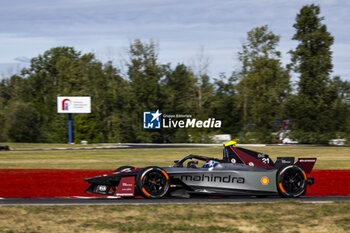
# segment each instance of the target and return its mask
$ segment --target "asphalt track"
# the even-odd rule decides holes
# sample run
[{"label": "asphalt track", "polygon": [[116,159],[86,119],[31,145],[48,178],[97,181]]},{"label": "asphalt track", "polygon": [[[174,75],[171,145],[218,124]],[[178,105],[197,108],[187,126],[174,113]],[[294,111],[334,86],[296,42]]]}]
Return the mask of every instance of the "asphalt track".
[{"label": "asphalt track", "polygon": [[212,198],[205,197],[189,198],[188,199],[182,198],[175,198],[149,199],[137,198],[133,199],[111,198],[43,198],[41,199],[13,198],[0,199],[0,206],[17,205],[36,205],[40,206],[55,205],[122,205],[143,205],[166,204],[231,204],[254,203],[288,202],[293,201],[304,203],[326,203],[344,201],[350,201],[350,196],[326,196],[322,197],[312,196],[307,196],[293,199],[276,197],[266,197],[262,198],[242,196],[230,196],[232,197]]}]

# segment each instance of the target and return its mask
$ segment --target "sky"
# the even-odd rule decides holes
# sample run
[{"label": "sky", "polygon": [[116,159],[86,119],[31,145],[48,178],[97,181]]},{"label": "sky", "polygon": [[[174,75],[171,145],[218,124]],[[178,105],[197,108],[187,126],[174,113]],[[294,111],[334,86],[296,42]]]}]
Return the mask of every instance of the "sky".
[{"label": "sky", "polygon": [[30,0],[1,0],[0,15],[0,79],[19,72],[21,68],[29,66],[31,58],[35,57],[56,46],[73,46],[77,50],[84,53],[93,52],[99,60],[105,62],[111,59],[114,64],[123,70],[128,57],[127,53],[128,47],[133,40],[140,39],[145,42],[152,40],[159,44],[159,63],[170,63],[174,66],[179,63],[184,63],[189,66],[195,66],[201,53],[209,63],[208,72],[211,77],[218,77],[220,73],[224,73],[228,76],[234,71],[238,70],[241,66],[237,58],[237,54],[245,41],[247,32],[253,28],[267,24],[274,33],[282,37],[278,48],[282,53],[282,61],[285,66],[290,60],[288,51],[297,47],[297,42],[291,39],[295,31],[293,25],[297,14],[302,6],[314,3],[321,7],[321,16],[325,17],[324,22],[335,41],[332,47],[334,66],[332,76],[338,75],[344,80],[350,80],[350,9],[350,1],[344,0],[321,0],[317,1],[301,0],[284,1],[280,0]]}]

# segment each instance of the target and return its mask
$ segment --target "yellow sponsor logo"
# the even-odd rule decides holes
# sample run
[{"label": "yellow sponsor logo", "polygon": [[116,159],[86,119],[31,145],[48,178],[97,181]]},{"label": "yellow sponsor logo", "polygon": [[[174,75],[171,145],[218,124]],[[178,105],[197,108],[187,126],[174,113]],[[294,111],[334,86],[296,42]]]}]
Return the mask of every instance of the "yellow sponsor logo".
[{"label": "yellow sponsor logo", "polygon": [[261,178],[261,182],[263,185],[267,185],[269,182],[269,181],[268,177],[263,177]]}]

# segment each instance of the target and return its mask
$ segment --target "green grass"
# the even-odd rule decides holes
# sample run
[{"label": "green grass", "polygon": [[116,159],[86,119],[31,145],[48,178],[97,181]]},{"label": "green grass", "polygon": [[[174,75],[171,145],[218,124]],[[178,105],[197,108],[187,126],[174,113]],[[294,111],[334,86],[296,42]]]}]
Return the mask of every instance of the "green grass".
[{"label": "green grass", "polygon": [[191,153],[197,153],[210,156],[214,156],[221,151],[216,148],[203,148],[197,149],[186,148],[182,149],[138,149],[94,150],[60,151],[4,151],[0,152],[0,168],[32,168],[85,169],[114,169],[122,165],[145,166],[149,165],[168,166],[172,165],[173,161]]},{"label": "green grass", "polygon": [[[222,158],[222,147],[209,147],[207,148],[187,148],[165,149],[119,149],[97,150],[85,150],[41,151],[0,151],[0,168],[44,168],[67,169],[114,169],[120,166],[127,165],[131,165],[137,167],[152,165],[163,166],[172,166],[174,161],[188,154],[196,154],[213,157]],[[246,147],[246,148],[269,154],[273,160],[280,156],[311,157],[318,157],[315,169],[350,169],[350,147],[314,147],[272,146],[264,147]],[[16,148],[28,148],[32,149],[37,148],[54,148],[68,146],[65,144],[15,144]],[[82,145],[75,145],[80,147]]]},{"label": "green grass", "polygon": [[350,228],[349,214],[350,210],[350,202],[315,204],[292,202],[281,203],[227,204],[196,204],[176,205],[172,204],[148,205],[81,206],[0,206],[0,232],[11,232],[15,233],[24,232],[119,232],[239,232],[291,232],[307,233],[312,232],[348,232]]},{"label": "green grass", "polygon": [[91,147],[100,146],[102,145],[92,144],[85,145],[77,144],[73,144],[53,143],[20,143],[4,142],[0,142],[0,145],[7,145],[11,147],[12,149],[17,150],[35,149],[62,148],[70,148]]}]

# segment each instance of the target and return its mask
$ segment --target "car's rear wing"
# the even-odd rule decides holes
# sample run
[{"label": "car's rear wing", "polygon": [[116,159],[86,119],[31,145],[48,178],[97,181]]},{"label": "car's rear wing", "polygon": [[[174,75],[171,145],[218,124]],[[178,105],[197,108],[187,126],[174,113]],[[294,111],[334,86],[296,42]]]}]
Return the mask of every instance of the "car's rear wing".
[{"label": "car's rear wing", "polygon": [[316,162],[317,158],[299,158],[297,162],[295,164],[299,166],[302,169],[308,174],[311,173],[312,169],[313,169],[314,165]]},{"label": "car's rear wing", "polygon": [[293,157],[278,157],[276,161],[275,162],[274,167],[278,169],[286,166],[294,164],[298,166],[303,170],[304,170],[306,174],[312,173],[311,172],[316,162],[317,158],[298,158],[297,162],[293,162],[295,161],[295,158]]}]

